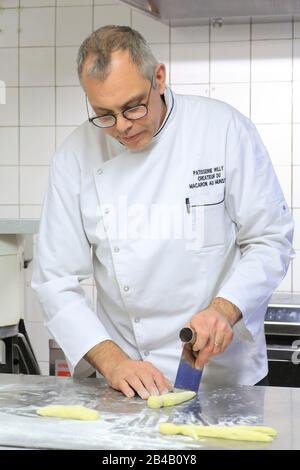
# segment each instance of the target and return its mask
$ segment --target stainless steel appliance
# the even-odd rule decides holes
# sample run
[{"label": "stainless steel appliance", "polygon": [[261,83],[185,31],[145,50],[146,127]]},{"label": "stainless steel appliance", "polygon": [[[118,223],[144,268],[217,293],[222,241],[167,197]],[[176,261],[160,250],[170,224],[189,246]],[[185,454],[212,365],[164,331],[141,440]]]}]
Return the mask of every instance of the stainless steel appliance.
[{"label": "stainless steel appliance", "polygon": [[40,374],[40,370],[37,362],[27,334],[24,320],[25,298],[25,270],[33,257],[33,234],[37,232],[38,226],[38,221],[24,220],[19,219],[13,220],[0,219],[0,226],[0,337],[0,373],[5,373]]},{"label": "stainless steel appliance", "polygon": [[267,346],[269,373],[269,381],[271,386],[296,387],[300,387],[300,294],[285,294],[277,293],[272,296],[265,318],[265,330]]}]

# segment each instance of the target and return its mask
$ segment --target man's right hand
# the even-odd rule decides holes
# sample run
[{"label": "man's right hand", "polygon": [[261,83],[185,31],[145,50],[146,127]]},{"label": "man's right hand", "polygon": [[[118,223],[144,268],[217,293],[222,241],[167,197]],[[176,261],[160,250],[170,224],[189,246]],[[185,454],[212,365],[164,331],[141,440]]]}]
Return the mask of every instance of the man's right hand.
[{"label": "man's right hand", "polygon": [[113,388],[120,391],[129,398],[133,397],[137,393],[143,399],[147,399],[151,395],[157,395],[166,393],[172,388],[172,384],[167,380],[161,372],[148,361],[131,360],[113,341],[107,340],[97,345],[93,348],[85,355],[85,359],[105,377],[109,385]]}]

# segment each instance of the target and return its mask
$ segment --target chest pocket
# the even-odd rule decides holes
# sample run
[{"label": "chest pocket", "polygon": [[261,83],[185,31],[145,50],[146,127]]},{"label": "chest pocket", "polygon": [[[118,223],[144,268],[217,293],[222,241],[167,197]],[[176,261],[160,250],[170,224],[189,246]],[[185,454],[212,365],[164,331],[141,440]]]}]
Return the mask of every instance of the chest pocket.
[{"label": "chest pocket", "polygon": [[187,217],[187,224],[189,232],[189,242],[186,248],[190,251],[209,251],[221,247],[226,243],[229,234],[228,219],[226,216],[224,197],[223,193],[217,193],[210,195],[192,196],[186,199]]}]

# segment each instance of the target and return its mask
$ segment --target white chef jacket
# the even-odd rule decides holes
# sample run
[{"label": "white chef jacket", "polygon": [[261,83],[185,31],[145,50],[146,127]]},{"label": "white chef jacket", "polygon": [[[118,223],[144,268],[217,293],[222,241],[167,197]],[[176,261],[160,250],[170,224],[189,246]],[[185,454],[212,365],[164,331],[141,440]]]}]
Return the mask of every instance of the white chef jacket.
[{"label": "white chef jacket", "polygon": [[[112,339],[133,359],[150,361],[171,380],[175,378],[182,347],[177,333],[197,313],[206,308],[214,297],[219,296],[231,301],[241,310],[243,317],[235,326],[233,341],[222,355],[212,358],[204,370],[203,381],[214,384],[255,384],[268,373],[264,329],[264,316],[270,296],[285,275],[293,252],[292,246],[293,222],[270,160],[253,124],[228,104],[203,97],[175,95],[168,87],[165,94],[167,114],[161,127],[148,146],[142,151],[131,151],[86,121],[60,146],[52,161],[49,186],[45,199],[38,240],[38,248],[32,286],[36,290],[45,313],[45,323],[50,333],[61,346],[73,369],[86,352],[102,341]],[[86,299],[79,282],[93,275],[97,292],[96,313]],[[146,218],[153,208],[163,208],[163,218]],[[176,221],[167,221],[166,230],[156,232],[174,211]],[[180,224],[188,229],[178,230]],[[152,230],[145,230],[151,224]]]}]

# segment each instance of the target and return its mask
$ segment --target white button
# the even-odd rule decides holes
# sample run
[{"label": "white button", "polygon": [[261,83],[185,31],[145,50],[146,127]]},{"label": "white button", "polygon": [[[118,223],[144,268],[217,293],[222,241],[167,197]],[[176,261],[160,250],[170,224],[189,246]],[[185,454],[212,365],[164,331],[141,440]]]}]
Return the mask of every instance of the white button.
[{"label": "white button", "polygon": [[128,292],[130,290],[129,286],[124,286],[123,290],[126,292]]},{"label": "white button", "polygon": [[137,316],[134,320],[135,323],[139,323],[140,322],[140,318],[138,317]]},{"label": "white button", "polygon": [[111,209],[107,208],[104,210],[105,214],[107,214],[111,211],[109,210]]},{"label": "white button", "polygon": [[115,253],[119,253],[120,252],[120,248],[118,247],[114,247],[114,251]]},{"label": "white button", "polygon": [[145,352],[144,350],[144,356],[146,356],[146,357],[150,355],[150,352],[146,350]]},{"label": "white button", "polygon": [[97,171],[97,174],[100,175],[104,172],[103,171],[100,167]]}]

